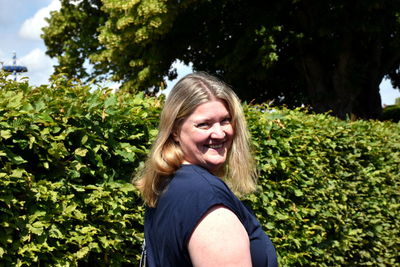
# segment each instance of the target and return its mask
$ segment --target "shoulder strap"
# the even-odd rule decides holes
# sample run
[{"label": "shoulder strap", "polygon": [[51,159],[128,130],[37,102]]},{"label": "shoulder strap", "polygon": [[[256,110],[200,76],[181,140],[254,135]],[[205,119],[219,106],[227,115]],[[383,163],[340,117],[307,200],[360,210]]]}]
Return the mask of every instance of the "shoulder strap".
[{"label": "shoulder strap", "polygon": [[142,245],[142,249],[139,265],[139,267],[146,267],[146,260],[147,256],[146,245],[145,240],[144,238]]}]

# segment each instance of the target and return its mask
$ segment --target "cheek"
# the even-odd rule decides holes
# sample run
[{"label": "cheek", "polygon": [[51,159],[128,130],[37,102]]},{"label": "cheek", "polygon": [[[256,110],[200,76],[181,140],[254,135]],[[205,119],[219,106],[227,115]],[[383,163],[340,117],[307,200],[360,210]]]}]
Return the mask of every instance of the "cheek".
[{"label": "cheek", "polygon": [[234,130],[232,126],[228,126],[226,130],[225,131],[225,132],[227,135],[228,136],[231,138],[233,138],[234,134]]},{"label": "cheek", "polygon": [[191,138],[192,142],[197,146],[201,146],[205,144],[209,138],[209,134],[203,133],[205,132],[202,132],[198,133],[193,133],[190,138]]},{"label": "cheek", "polygon": [[227,131],[226,133],[228,137],[229,141],[229,148],[227,149],[230,149],[232,145],[235,133],[234,132],[233,128],[231,126],[230,131]]},{"label": "cheek", "polygon": [[198,147],[204,145],[208,138],[208,136],[206,133],[195,131],[188,131],[184,133],[186,134],[181,135],[181,140],[180,140],[183,145],[187,147]]}]

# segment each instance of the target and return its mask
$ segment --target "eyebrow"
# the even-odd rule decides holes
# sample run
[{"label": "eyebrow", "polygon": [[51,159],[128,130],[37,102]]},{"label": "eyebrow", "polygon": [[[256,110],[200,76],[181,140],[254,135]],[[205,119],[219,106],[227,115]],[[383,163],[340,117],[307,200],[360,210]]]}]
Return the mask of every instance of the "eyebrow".
[{"label": "eyebrow", "polygon": [[[214,121],[214,119],[207,117],[203,116],[205,117],[195,118],[193,118],[192,121],[195,122],[205,122]],[[229,119],[233,118],[232,117],[229,113],[223,116],[221,116],[221,118],[216,119],[218,120],[230,118]]]}]

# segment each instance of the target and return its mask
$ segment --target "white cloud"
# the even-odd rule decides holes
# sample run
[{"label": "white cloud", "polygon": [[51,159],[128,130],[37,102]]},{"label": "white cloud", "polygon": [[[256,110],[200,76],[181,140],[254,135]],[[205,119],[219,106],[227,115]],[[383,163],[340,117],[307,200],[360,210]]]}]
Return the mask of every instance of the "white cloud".
[{"label": "white cloud", "polygon": [[23,65],[28,68],[28,74],[22,74],[22,76],[26,76],[30,77],[29,82],[32,85],[36,85],[47,84],[49,78],[53,71],[53,67],[52,66],[56,64],[56,60],[50,58],[46,55],[44,50],[36,48],[29,52],[29,53],[18,60],[18,63]]},{"label": "white cloud", "polygon": [[48,66],[52,64],[52,60],[47,56],[46,56],[44,51],[38,48],[35,48],[26,55],[20,59],[21,62],[29,68],[35,70],[35,71],[42,70],[48,68]]},{"label": "white cloud", "polygon": [[23,38],[36,40],[40,40],[40,36],[42,33],[42,28],[46,26],[48,24],[45,20],[45,18],[50,16],[50,12],[55,10],[59,10],[61,6],[60,1],[58,0],[52,0],[52,2],[46,7],[42,8],[36,12],[34,16],[25,20],[21,27],[19,31],[19,35]]}]

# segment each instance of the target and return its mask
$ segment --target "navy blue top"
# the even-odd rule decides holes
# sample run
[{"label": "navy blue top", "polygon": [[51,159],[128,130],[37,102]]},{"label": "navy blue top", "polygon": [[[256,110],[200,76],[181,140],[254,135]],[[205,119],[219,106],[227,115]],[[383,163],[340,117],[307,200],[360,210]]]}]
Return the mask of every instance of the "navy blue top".
[{"label": "navy blue top", "polygon": [[149,267],[158,266],[166,267],[170,266],[177,267],[192,266],[188,250],[188,243],[192,233],[200,220],[210,208],[216,205],[222,205],[228,208],[235,213],[244,226],[249,236],[252,261],[253,267],[277,266],[277,259],[275,250],[269,238],[263,231],[260,224],[254,216],[231,191],[221,179],[209,173],[207,170],[195,165],[182,165],[168,185],[165,191],[160,197],[155,208],[147,208],[145,214],[145,233],[147,252],[147,263]]}]

